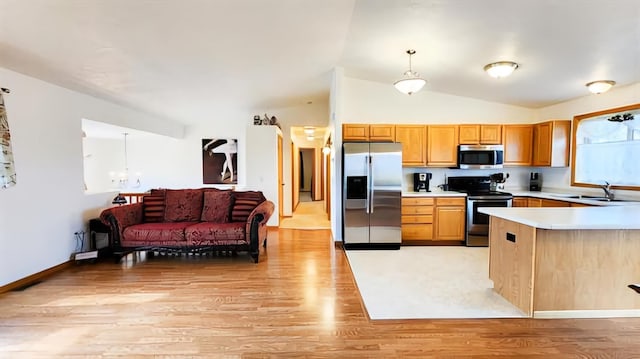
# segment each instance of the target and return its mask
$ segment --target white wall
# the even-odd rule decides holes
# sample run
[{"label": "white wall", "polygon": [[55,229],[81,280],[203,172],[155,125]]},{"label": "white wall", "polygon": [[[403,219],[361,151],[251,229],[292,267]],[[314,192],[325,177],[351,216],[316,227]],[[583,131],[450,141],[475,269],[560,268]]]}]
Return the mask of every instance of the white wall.
[{"label": "white wall", "polygon": [[5,69],[0,67],[0,85],[11,89],[11,94],[5,95],[5,102],[12,135],[12,144],[17,175],[17,185],[8,189],[0,190],[0,285],[4,285],[67,261],[75,248],[74,231],[86,230],[87,220],[98,215],[102,209],[110,206],[114,193],[88,195],[84,194],[81,119],[86,118],[181,138],[185,129],[182,125],[84,95]]},{"label": "white wall", "polygon": [[247,161],[246,159],[247,176],[246,189],[259,190],[263,192],[264,196],[275,204],[274,212],[267,223],[268,226],[279,226],[279,206],[281,205],[278,200],[278,178],[277,174],[278,162],[278,136],[282,136],[281,130],[274,126],[260,126],[248,125],[246,131],[246,136],[247,142],[251,144],[247,149]]},{"label": "white wall", "polygon": [[255,115],[266,113],[270,116],[276,116],[281,126],[283,137],[283,179],[284,183],[283,190],[283,216],[292,216],[292,196],[293,188],[292,165],[291,161],[292,157],[291,148],[292,143],[291,136],[291,127],[313,126],[320,127],[328,126],[329,120],[329,103],[326,101],[316,101],[311,104],[303,104],[299,106],[295,106],[283,108],[271,108],[264,110],[255,110]]},{"label": "white wall", "polygon": [[396,90],[392,84],[388,84],[344,77],[343,91],[340,95],[343,105],[343,112],[337,120],[341,123],[386,123],[421,124],[472,123],[531,123],[535,121],[536,110],[521,107],[496,103],[424,90],[410,96],[403,94]]}]

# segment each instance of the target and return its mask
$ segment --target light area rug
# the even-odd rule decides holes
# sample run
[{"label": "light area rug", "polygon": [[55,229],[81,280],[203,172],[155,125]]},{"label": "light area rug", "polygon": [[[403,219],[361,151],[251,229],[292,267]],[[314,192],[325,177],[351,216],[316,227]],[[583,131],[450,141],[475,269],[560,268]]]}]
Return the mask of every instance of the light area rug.
[{"label": "light area rug", "polygon": [[424,246],[422,247],[403,247],[399,250],[346,250],[347,257],[365,306],[371,319],[416,319],[439,318],[497,318],[526,317],[524,313],[493,291],[493,283],[488,277],[488,247]]}]

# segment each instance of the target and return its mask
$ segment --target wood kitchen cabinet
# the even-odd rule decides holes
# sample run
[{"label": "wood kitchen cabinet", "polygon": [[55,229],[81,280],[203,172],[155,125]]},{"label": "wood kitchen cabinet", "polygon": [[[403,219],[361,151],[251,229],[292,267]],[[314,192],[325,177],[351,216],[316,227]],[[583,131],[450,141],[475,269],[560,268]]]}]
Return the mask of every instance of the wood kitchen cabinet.
[{"label": "wood kitchen cabinet", "polygon": [[532,162],[533,125],[502,125],[502,143],[504,146],[504,165],[521,166],[530,166]]},{"label": "wood kitchen cabinet", "polygon": [[434,240],[449,240],[464,241],[465,237],[466,203],[466,199],[463,197],[435,197],[435,213],[434,218],[435,222],[434,233]]},{"label": "wood kitchen cabinet", "polygon": [[457,156],[458,134],[459,126],[455,125],[430,125],[427,129],[427,166],[452,167],[457,165]]},{"label": "wood kitchen cabinet", "polygon": [[553,120],[533,125],[533,166],[565,167],[569,166],[569,149],[571,125],[571,121],[567,120]]},{"label": "wood kitchen cabinet", "polygon": [[498,125],[480,125],[480,144],[502,144],[502,125],[496,124]]},{"label": "wood kitchen cabinet", "polygon": [[571,203],[566,201],[547,199],[541,199],[541,207],[570,207]]},{"label": "wood kitchen cabinet", "polygon": [[369,124],[343,124],[343,130],[342,136],[344,142],[355,141],[369,141]]},{"label": "wood kitchen cabinet", "polygon": [[528,207],[528,198],[524,197],[514,197],[512,203],[512,207]]},{"label": "wood kitchen cabinet", "polygon": [[403,151],[402,156],[402,162],[403,166],[426,166],[427,163],[426,150],[427,130],[425,125],[395,125],[395,138],[396,142],[402,143],[402,147]]},{"label": "wood kitchen cabinet", "polygon": [[354,141],[377,142],[395,142],[395,125],[385,124],[343,124],[343,141],[346,142]]},{"label": "wood kitchen cabinet", "polygon": [[502,144],[502,125],[470,125],[459,125],[459,144]]},{"label": "wood kitchen cabinet", "polygon": [[369,141],[374,142],[395,142],[395,125],[381,124],[370,124],[369,127]]},{"label": "wood kitchen cabinet", "polygon": [[426,241],[433,240],[433,222],[434,198],[402,197],[401,217],[402,245],[409,245],[422,244]]}]

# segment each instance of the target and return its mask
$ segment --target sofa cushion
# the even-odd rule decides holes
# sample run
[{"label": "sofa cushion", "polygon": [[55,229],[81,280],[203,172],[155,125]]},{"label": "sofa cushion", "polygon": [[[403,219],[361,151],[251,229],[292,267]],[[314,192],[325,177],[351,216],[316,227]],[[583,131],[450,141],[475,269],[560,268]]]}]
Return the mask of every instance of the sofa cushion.
[{"label": "sofa cushion", "polygon": [[203,195],[201,190],[197,189],[169,190],[168,188],[165,195],[165,203],[164,222],[179,222],[200,221],[203,202]]},{"label": "sofa cushion", "polygon": [[160,195],[147,195],[143,196],[144,214],[144,222],[162,222],[164,219],[164,215],[165,201],[164,194]]},{"label": "sofa cushion", "polygon": [[232,195],[231,191],[214,191],[206,190],[203,195],[203,206],[201,218],[201,221],[219,223],[224,223],[229,222],[232,199]]},{"label": "sofa cushion", "polygon": [[187,245],[219,245],[232,244],[247,243],[245,232],[245,224],[241,222],[215,223],[207,222],[201,222],[190,226],[185,229],[185,236],[187,241]]},{"label": "sofa cushion", "polygon": [[123,231],[123,242],[135,242],[139,245],[146,244],[174,244],[185,241],[185,229],[198,222],[165,222],[161,223],[144,223],[126,227]]},{"label": "sofa cushion", "polygon": [[266,200],[262,192],[256,191],[244,191],[240,192],[234,192],[234,202],[232,210],[231,219],[234,222],[246,222],[251,212],[261,203]]}]

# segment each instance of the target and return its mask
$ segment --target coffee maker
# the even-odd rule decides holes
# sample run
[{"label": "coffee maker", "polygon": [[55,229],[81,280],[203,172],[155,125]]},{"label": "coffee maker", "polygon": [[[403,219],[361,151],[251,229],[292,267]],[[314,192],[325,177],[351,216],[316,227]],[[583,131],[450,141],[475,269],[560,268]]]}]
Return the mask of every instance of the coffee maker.
[{"label": "coffee maker", "polygon": [[531,172],[530,175],[529,186],[529,190],[532,191],[541,191],[542,182],[542,178],[540,173],[536,172]]},{"label": "coffee maker", "polygon": [[420,192],[418,191],[425,190],[426,192],[430,192],[429,186],[429,182],[432,177],[432,173],[414,173],[413,176],[413,182],[414,186],[413,187],[415,192]]}]

